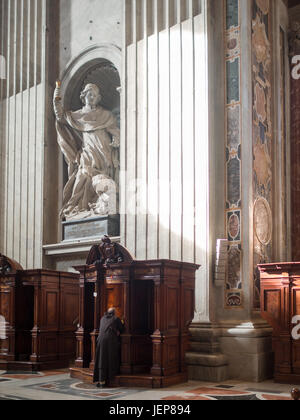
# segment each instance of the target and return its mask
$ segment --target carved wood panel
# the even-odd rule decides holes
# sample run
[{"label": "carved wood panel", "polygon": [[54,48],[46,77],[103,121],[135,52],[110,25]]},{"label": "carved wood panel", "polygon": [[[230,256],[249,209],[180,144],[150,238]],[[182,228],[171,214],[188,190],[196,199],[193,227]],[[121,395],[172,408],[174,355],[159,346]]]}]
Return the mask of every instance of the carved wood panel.
[{"label": "carved wood panel", "polygon": [[47,324],[47,328],[51,329],[52,328],[58,328],[59,320],[59,291],[45,290],[44,291],[45,306],[44,309],[44,322],[46,326]]},{"label": "carved wood panel", "polygon": [[300,383],[300,342],[292,337],[292,318],[296,315],[300,315],[300,286],[299,281],[300,267],[300,263],[276,263],[270,264],[259,265],[261,290],[261,313],[264,319],[268,321],[273,328],[273,347],[275,355],[275,377],[276,381],[281,382]]},{"label": "carved wood panel", "polygon": [[[88,303],[92,295],[91,286],[96,284],[99,278],[103,277],[99,299],[96,303],[99,307],[99,320],[110,306],[117,309],[117,315],[125,320],[125,331],[121,337],[121,375],[143,374],[156,378],[160,382],[161,378],[166,378],[186,371],[184,359],[184,352],[188,346],[188,326],[194,316],[194,308],[195,272],[200,266],[166,260],[144,261],[125,261],[118,263],[108,263],[106,259],[102,257],[102,262],[74,268],[80,271],[85,291],[79,294],[86,311],[81,312],[79,324],[83,326],[77,332],[78,348],[81,353],[77,356],[78,366],[82,363],[82,355],[92,348],[92,355],[90,359],[93,359],[93,333],[90,337],[86,330],[87,320],[91,312],[96,313],[96,307],[91,307]],[[96,256],[98,251],[100,255],[100,248],[95,246],[90,254],[91,262]],[[81,338],[86,336],[86,341]],[[89,367],[93,368],[92,362]]]},{"label": "carved wood panel", "polygon": [[116,309],[116,313],[118,317],[123,318],[124,314],[124,310],[123,291],[123,285],[121,284],[108,284],[106,287],[106,296],[105,300],[106,302],[105,307],[107,311],[110,308],[114,308]]},{"label": "carved wood panel", "polygon": [[[0,293],[0,307],[7,307],[7,322],[9,322],[8,337],[5,344],[7,348],[4,358],[7,362],[11,362],[20,369],[43,369],[68,366],[70,360],[75,359],[76,347],[75,335],[76,327],[73,322],[78,315],[79,305],[78,295],[79,291],[78,274],[64,273],[47,270],[25,270],[17,269],[14,274],[10,275],[9,297],[4,306],[2,293]],[[69,283],[63,289],[64,280]]]},{"label": "carved wood panel", "polygon": [[276,322],[280,323],[281,321],[281,290],[277,289],[278,290],[265,290],[264,293],[264,302],[263,311],[267,312],[271,317],[274,321],[272,322]]},{"label": "carved wood panel", "polygon": [[167,314],[167,329],[178,329],[179,327],[179,287],[168,287],[167,290],[167,309],[168,307]]}]

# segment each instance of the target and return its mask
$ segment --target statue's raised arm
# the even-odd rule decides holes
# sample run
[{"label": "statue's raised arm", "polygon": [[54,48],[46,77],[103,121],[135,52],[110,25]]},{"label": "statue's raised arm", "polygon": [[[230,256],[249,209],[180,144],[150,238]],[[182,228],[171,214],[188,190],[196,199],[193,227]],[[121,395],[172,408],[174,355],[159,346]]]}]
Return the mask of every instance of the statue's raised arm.
[{"label": "statue's raised arm", "polygon": [[53,101],[54,112],[57,120],[60,121],[62,121],[64,116],[64,111],[62,103],[61,92],[61,82],[59,81],[56,82],[56,87],[54,92]]}]

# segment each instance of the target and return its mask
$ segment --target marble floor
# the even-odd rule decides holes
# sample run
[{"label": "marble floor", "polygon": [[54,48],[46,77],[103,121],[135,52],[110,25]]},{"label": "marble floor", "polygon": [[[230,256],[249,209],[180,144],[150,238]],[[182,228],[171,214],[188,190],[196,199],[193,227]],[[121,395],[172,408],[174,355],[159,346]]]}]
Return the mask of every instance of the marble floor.
[{"label": "marble floor", "polygon": [[155,390],[140,388],[133,389],[127,388],[100,389],[92,385],[83,383],[78,380],[70,378],[69,371],[67,369],[62,370],[43,372],[39,372],[35,374],[30,374],[23,372],[10,372],[0,371],[0,400],[109,400],[120,401],[124,400],[139,401],[181,401],[204,400],[291,400],[290,392],[294,385],[286,385],[276,384],[272,381],[268,381],[260,383],[251,383],[234,380],[227,381],[223,383],[212,383],[191,381],[187,383],[160,390]]}]

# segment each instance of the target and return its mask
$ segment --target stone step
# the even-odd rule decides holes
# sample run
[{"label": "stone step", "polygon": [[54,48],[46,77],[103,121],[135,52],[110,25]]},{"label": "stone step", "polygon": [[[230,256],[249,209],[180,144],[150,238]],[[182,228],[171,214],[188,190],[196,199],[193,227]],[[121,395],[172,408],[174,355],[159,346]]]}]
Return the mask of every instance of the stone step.
[{"label": "stone step", "polygon": [[190,352],[186,353],[186,361],[188,365],[210,366],[215,367],[223,366],[227,366],[228,364],[228,360],[226,356],[220,353],[213,354],[205,353]]},{"label": "stone step", "polygon": [[190,351],[193,352],[202,353],[213,354],[220,353],[220,347],[219,343],[195,342],[190,342]]}]

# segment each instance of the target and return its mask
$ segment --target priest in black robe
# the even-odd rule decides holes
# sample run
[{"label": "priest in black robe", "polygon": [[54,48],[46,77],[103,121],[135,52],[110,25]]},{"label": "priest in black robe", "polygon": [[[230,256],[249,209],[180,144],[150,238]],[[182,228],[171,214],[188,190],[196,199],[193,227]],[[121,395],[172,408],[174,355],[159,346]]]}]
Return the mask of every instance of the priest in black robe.
[{"label": "priest in black robe", "polygon": [[100,323],[99,334],[97,341],[96,354],[95,360],[94,375],[93,381],[97,384],[98,387],[104,387],[110,383],[119,372],[120,366],[120,334],[122,334],[124,327],[122,321],[116,316],[114,308],[110,308],[101,319]]}]

